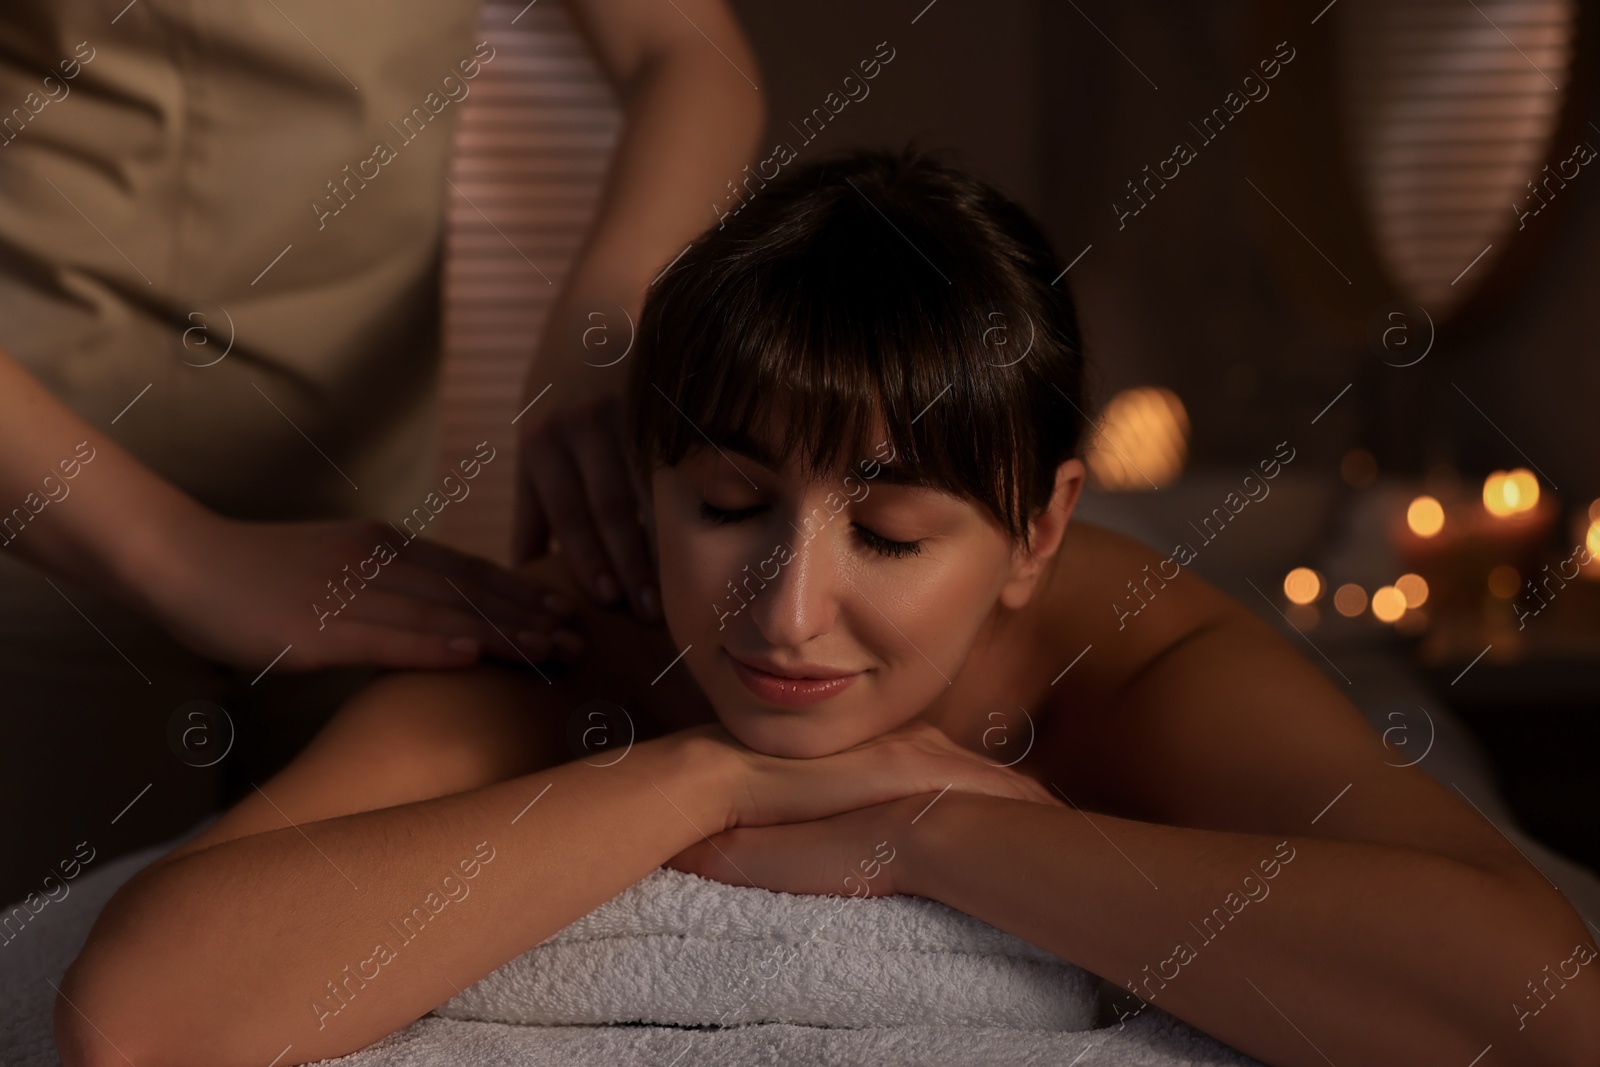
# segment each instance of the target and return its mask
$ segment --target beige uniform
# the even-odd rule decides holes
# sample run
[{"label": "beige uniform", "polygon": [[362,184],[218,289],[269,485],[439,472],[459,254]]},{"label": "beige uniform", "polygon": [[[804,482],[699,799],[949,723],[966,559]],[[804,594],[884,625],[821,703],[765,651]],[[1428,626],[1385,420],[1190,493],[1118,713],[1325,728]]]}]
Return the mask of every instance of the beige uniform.
[{"label": "beige uniform", "polygon": [[[475,35],[477,4],[463,0],[10,0],[0,11],[0,344],[70,407],[168,480],[227,516],[264,519],[405,515],[431,488],[436,448],[440,256],[446,168],[454,117],[494,50]],[[248,699],[277,691],[279,707],[262,707],[261,722],[296,712],[316,720],[306,685],[341,693],[361,672],[295,677],[277,672],[261,682],[191,657],[138,617],[85,588],[54,580],[0,551],[0,710],[10,737],[0,769],[0,809],[10,821],[0,865],[24,885],[84,838],[115,851],[180,830],[211,803],[223,766],[248,766],[272,741],[243,722],[230,761],[201,771],[173,757],[166,738],[167,718],[188,699],[212,699],[245,720]],[[152,788],[112,826],[111,819],[148,782]]]}]

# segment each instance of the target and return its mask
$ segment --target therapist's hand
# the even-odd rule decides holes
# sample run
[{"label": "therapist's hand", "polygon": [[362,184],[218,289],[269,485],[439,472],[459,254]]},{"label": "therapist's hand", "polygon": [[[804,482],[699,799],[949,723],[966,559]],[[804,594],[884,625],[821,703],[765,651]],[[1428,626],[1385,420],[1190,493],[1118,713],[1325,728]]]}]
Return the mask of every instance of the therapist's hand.
[{"label": "therapist's hand", "polygon": [[481,654],[521,665],[577,657],[584,646],[575,632],[553,633],[571,618],[575,606],[549,588],[492,563],[422,539],[408,541],[393,527],[380,521],[243,522],[195,508],[171,532],[171,543],[150,566],[138,592],[143,608],[192,651],[244,669],[300,670],[339,665],[370,665],[400,668],[442,668],[472,664]]},{"label": "therapist's hand", "polygon": [[550,319],[567,322],[567,328],[547,330],[525,387],[516,428],[519,432],[512,559],[519,564],[548,554],[554,540],[578,584],[600,605],[627,604],[640,621],[653,624],[663,619],[643,515],[649,499],[625,458],[621,394],[625,352],[632,339],[631,324],[619,304],[595,314],[598,318],[555,311]]},{"label": "therapist's hand", "polygon": [[[566,3],[623,107],[623,125],[587,238],[558,292],[535,352],[516,427],[520,436],[512,561],[519,564],[549,552],[554,538],[577,583],[603,606],[626,601],[637,620],[649,625],[663,620],[648,533],[648,485],[636,485],[621,444],[620,405],[634,333],[647,290],[715,218],[706,205],[723,199],[728,182],[759,161],[765,114],[759,63],[727,0],[679,0],[671,5],[603,0],[571,0]],[[708,42],[725,62],[706,61]]]}]

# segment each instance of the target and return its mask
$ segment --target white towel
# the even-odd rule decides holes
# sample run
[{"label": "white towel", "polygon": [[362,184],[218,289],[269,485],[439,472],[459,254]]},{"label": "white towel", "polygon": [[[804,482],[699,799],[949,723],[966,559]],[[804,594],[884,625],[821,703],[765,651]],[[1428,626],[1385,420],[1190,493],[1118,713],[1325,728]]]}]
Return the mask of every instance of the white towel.
[{"label": "white towel", "polygon": [[457,995],[434,1012],[445,1018],[546,1025],[641,1023],[687,1026],[779,1023],[848,1028],[928,1026],[1077,1031],[1095,1027],[1101,983],[1095,976],[1038,947],[939,902],[905,895],[865,899],[799,895],[725,884],[669,868],[662,868]]},{"label": "white towel", "polygon": [[[684,1028],[670,1025],[566,1025],[522,1026],[425,1016],[363,1050],[322,1063],[328,1067],[586,1067],[686,1067],[749,1067],[754,1064],[800,1067],[870,1064],[874,1067],[987,1067],[996,1063],[1026,1067],[1264,1067],[1152,1005],[1126,1024],[1079,1031],[1024,1030],[947,1024],[845,1028],[775,1022],[745,1026]],[[51,1027],[55,988],[106,900],[130,875],[207,825],[203,822],[184,836],[107,862],[76,881],[70,898],[41,912],[20,937],[0,951],[0,1063],[10,1067],[59,1067]],[[847,903],[849,909],[901,903],[901,898]],[[836,907],[834,898],[803,898]],[[773,974],[773,965],[762,965],[761,974]]]}]

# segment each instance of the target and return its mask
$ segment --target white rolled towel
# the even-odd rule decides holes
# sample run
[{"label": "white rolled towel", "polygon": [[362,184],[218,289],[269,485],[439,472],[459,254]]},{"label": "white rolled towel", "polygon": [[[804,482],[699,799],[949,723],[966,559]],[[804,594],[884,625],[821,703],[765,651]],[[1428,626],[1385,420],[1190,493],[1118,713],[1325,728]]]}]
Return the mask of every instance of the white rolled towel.
[{"label": "white rolled towel", "polygon": [[635,885],[468,988],[434,1011],[445,1018],[546,1025],[633,1023],[692,1026],[769,1022],[848,1028],[936,1025],[1054,1031],[1088,1030],[1096,1026],[1101,982],[1094,975],[1014,936],[936,901],[905,895],[863,898],[800,895],[730,885],[661,867]]}]

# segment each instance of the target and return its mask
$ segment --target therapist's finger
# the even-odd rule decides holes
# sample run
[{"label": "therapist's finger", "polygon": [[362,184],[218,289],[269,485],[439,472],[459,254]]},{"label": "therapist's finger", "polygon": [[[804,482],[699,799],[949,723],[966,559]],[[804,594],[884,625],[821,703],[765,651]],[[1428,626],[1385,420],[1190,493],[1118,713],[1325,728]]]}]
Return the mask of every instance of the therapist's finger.
[{"label": "therapist's finger", "polygon": [[573,662],[582,655],[587,646],[574,620],[576,609],[560,592],[550,589],[550,597],[559,599],[563,606],[561,614],[532,611],[522,604],[504,599],[492,590],[466,582],[454,583],[443,575],[416,567],[405,568],[403,563],[387,591],[454,608],[468,607],[492,627],[500,639],[485,644],[485,654],[515,662],[532,654],[537,658],[547,656],[553,651],[562,661]]},{"label": "therapist's finger", "polygon": [[[636,617],[645,622],[660,621],[659,600],[654,587],[654,578],[647,554],[644,531],[638,516],[639,504],[627,466],[613,433],[602,425],[587,421],[576,428],[574,435],[574,456],[588,494],[589,504],[611,564],[619,574]],[[565,538],[558,526],[557,534],[565,545]]]},{"label": "therapist's finger", "polygon": [[538,496],[537,487],[528,458],[533,452],[535,446],[532,438],[524,435],[517,468],[514,474],[514,505],[511,556],[514,565],[520,565],[543,557],[551,552],[549,523],[543,505]]},{"label": "therapist's finger", "polygon": [[340,612],[340,620],[379,625],[426,635],[470,638],[482,650],[498,657],[518,659],[530,653],[544,656],[550,652],[552,637],[546,628],[494,622],[457,596],[455,604],[369,588]]},{"label": "therapist's finger", "polygon": [[601,539],[591,519],[581,477],[566,449],[562,447],[541,450],[532,456],[530,461],[546,511],[554,525],[554,534],[569,567],[579,582],[600,604],[611,605],[623,593],[603,549]]},{"label": "therapist's finger", "polygon": [[[423,632],[371,622],[350,621],[334,624],[322,637],[316,653],[317,666],[358,665],[416,669],[444,669],[469,665],[483,658],[494,658],[511,664],[536,667],[553,659],[551,646],[512,651],[502,641],[486,646],[476,638]],[[553,649],[562,660],[569,659],[574,655],[557,642]]]},{"label": "therapist's finger", "polygon": [[380,588],[388,594],[410,598],[423,606],[435,605],[457,610],[482,621],[518,644],[526,646],[530,643],[522,634],[536,634],[547,642],[555,629],[570,629],[570,621],[546,611],[536,611],[519,602],[505,599],[493,591],[464,580],[458,582],[445,575],[423,568],[396,563]]},{"label": "therapist's finger", "polygon": [[461,588],[481,590],[494,596],[496,608],[504,602],[566,618],[574,614],[576,607],[569,599],[547,585],[499,566],[491,561],[430,541],[420,539],[409,543],[402,551],[400,562],[452,580]]},{"label": "therapist's finger", "polygon": [[474,638],[456,635],[424,633],[377,623],[350,620],[334,622],[315,644],[318,666],[365,665],[393,668],[436,669],[465,666],[478,661],[483,646]]}]

